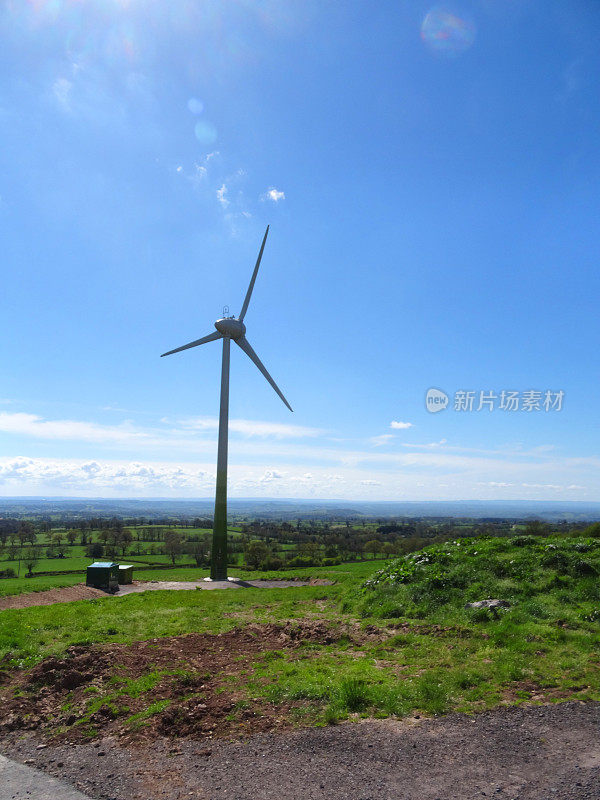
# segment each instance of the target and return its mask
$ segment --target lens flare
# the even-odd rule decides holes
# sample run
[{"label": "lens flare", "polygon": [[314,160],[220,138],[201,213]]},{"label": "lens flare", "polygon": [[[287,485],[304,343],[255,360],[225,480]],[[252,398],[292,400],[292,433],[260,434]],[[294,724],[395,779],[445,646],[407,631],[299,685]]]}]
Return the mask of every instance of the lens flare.
[{"label": "lens flare", "polygon": [[204,109],[204,105],[203,105],[202,101],[193,97],[188,100],[187,106],[189,110],[193,114],[198,115],[202,113]]},{"label": "lens flare", "polygon": [[456,56],[464,52],[473,44],[476,34],[474,23],[465,17],[461,17],[443,7],[434,7],[428,13],[423,21],[421,28],[421,37],[424,43],[435,52],[447,56]]},{"label": "lens flare", "polygon": [[194,129],[195,136],[202,145],[212,145],[217,139],[217,132],[215,126],[205,120],[196,122]]}]

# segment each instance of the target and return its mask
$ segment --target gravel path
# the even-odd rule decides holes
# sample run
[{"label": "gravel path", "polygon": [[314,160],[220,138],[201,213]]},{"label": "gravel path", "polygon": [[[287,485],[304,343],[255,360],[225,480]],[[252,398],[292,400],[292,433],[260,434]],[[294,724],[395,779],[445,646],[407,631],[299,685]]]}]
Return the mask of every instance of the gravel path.
[{"label": "gravel path", "polygon": [[221,798],[236,800],[470,800],[487,797],[516,800],[600,800],[600,704],[571,702],[557,705],[503,708],[471,717],[454,714],[440,719],[396,721],[369,721],[326,728],[306,729],[289,734],[264,734],[239,742],[166,740],[127,749],[110,740],[83,745],[55,746],[37,750],[36,738],[5,740],[0,746],[16,760],[32,759],[46,771],[69,780],[92,798],[107,800],[210,800]]}]

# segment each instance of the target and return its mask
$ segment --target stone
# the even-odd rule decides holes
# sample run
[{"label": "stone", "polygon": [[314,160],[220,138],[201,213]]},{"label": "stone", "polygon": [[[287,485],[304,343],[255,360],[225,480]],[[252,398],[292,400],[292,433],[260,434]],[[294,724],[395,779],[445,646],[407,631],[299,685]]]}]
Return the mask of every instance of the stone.
[{"label": "stone", "polygon": [[488,599],[486,600],[478,601],[466,604],[464,608],[507,608],[511,606],[510,602],[505,600],[497,599]]},{"label": "stone", "polygon": [[511,604],[508,601],[499,599],[488,599],[465,604],[465,608],[482,609],[488,609],[491,613],[493,617],[497,619],[499,617],[498,610],[500,608],[509,608]]}]

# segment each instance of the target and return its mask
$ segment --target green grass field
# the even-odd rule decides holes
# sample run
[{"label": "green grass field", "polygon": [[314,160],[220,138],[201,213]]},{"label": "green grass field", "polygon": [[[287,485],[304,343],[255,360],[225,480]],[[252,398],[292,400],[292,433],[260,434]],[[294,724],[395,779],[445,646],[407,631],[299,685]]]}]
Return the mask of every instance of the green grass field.
[{"label": "green grass field", "polygon": [[[600,541],[591,539],[521,538],[465,540],[440,544],[387,563],[368,561],[336,567],[273,573],[271,577],[306,576],[334,578],[336,585],[276,589],[165,591],[0,612],[0,663],[6,668],[28,668],[49,655],[61,655],[70,645],[133,641],[198,632],[217,633],[250,623],[320,621],[347,632],[327,646],[309,642],[295,651],[266,651],[249,659],[241,685],[248,697],[269,704],[287,704],[294,719],[313,724],[333,723],[352,714],[372,716],[443,713],[452,710],[472,712],[504,703],[560,701],[569,698],[600,700]],[[466,602],[491,597],[507,600],[511,605],[496,617],[487,611],[464,608]],[[200,570],[146,571],[143,577],[186,579],[204,574]],[[161,701],[150,691],[148,703]],[[224,688],[230,678],[223,674]]]}]

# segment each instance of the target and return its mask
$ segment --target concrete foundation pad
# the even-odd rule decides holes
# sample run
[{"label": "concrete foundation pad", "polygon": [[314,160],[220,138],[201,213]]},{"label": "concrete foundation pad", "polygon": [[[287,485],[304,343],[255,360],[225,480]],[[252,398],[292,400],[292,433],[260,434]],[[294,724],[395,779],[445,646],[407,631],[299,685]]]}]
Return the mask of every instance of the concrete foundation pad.
[{"label": "concrete foundation pad", "polygon": [[[273,580],[246,580],[233,578],[223,581],[214,581],[208,577],[197,581],[165,581],[135,582],[129,585],[122,586],[113,596],[119,597],[132,593],[161,590],[189,590],[194,589],[205,590],[251,588],[285,588],[300,587],[309,585],[309,581]],[[319,585],[332,585],[332,581],[321,580]]]},{"label": "concrete foundation pad", "polygon": [[68,784],[31,767],[12,761],[0,755],[0,800],[92,800]]}]

